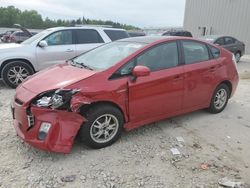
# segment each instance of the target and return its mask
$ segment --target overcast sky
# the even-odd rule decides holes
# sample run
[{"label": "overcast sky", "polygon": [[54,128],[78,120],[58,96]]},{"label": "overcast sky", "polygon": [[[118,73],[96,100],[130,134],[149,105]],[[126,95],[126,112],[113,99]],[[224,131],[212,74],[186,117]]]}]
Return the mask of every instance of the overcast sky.
[{"label": "overcast sky", "polygon": [[75,19],[84,16],[85,18],[96,19],[109,20],[126,24],[129,24],[141,27],[158,27],[179,26],[183,25],[184,14],[185,4],[185,0],[87,0],[20,0],[0,0],[0,6],[6,6],[13,5],[18,8],[22,10],[29,10],[34,9],[38,11],[43,17],[43,18],[48,17],[52,19],[56,19],[60,18],[65,19]]}]

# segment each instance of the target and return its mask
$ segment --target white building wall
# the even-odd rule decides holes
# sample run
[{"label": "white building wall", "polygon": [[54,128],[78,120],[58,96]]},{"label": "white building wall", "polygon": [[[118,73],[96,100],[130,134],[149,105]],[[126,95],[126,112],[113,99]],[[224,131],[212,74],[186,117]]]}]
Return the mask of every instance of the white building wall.
[{"label": "white building wall", "polygon": [[192,32],[192,34],[196,37],[202,36],[202,31],[205,26],[206,28],[206,34],[230,35],[242,41],[246,44],[246,53],[250,54],[250,0],[186,0],[185,16],[184,21],[184,28]]}]

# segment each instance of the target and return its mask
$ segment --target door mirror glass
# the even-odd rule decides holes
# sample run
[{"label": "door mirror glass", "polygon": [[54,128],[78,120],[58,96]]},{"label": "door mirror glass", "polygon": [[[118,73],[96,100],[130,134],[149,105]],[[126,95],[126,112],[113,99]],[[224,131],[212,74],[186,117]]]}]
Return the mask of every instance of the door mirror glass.
[{"label": "door mirror glass", "polygon": [[135,66],[132,72],[133,76],[137,77],[141,77],[150,75],[150,69],[148,67],[140,65],[136,66]]},{"label": "door mirror glass", "polygon": [[39,42],[38,45],[39,47],[43,48],[48,46],[47,42],[44,40],[43,40]]}]

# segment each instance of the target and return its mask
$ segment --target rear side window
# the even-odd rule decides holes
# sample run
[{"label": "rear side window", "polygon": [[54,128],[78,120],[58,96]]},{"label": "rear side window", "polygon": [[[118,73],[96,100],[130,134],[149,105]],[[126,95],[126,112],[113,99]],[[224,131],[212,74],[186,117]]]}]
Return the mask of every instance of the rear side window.
[{"label": "rear side window", "polygon": [[202,43],[191,41],[183,41],[182,43],[184,52],[185,62],[187,64],[197,63],[200,62],[209,60],[209,56],[208,49],[206,45]]},{"label": "rear side window", "polygon": [[213,58],[218,58],[220,55],[220,50],[218,48],[208,45],[209,48],[212,54]]},{"label": "rear side window", "polygon": [[225,37],[225,43],[226,45],[235,43],[235,39],[234,39],[230,37]]},{"label": "rear side window", "polygon": [[76,30],[76,44],[80,44],[97,43],[104,43],[103,39],[101,37],[97,31],[92,29],[78,29],[80,30]]},{"label": "rear side window", "polygon": [[119,39],[128,38],[129,36],[127,32],[120,30],[104,30],[104,31],[112,41],[119,40]]}]

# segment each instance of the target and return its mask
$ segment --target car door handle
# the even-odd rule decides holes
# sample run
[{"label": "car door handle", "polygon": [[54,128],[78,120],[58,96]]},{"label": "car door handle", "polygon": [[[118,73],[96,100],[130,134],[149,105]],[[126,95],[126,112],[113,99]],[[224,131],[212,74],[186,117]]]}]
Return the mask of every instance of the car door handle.
[{"label": "car door handle", "polygon": [[73,52],[75,50],[71,49],[67,49],[66,52]]}]

